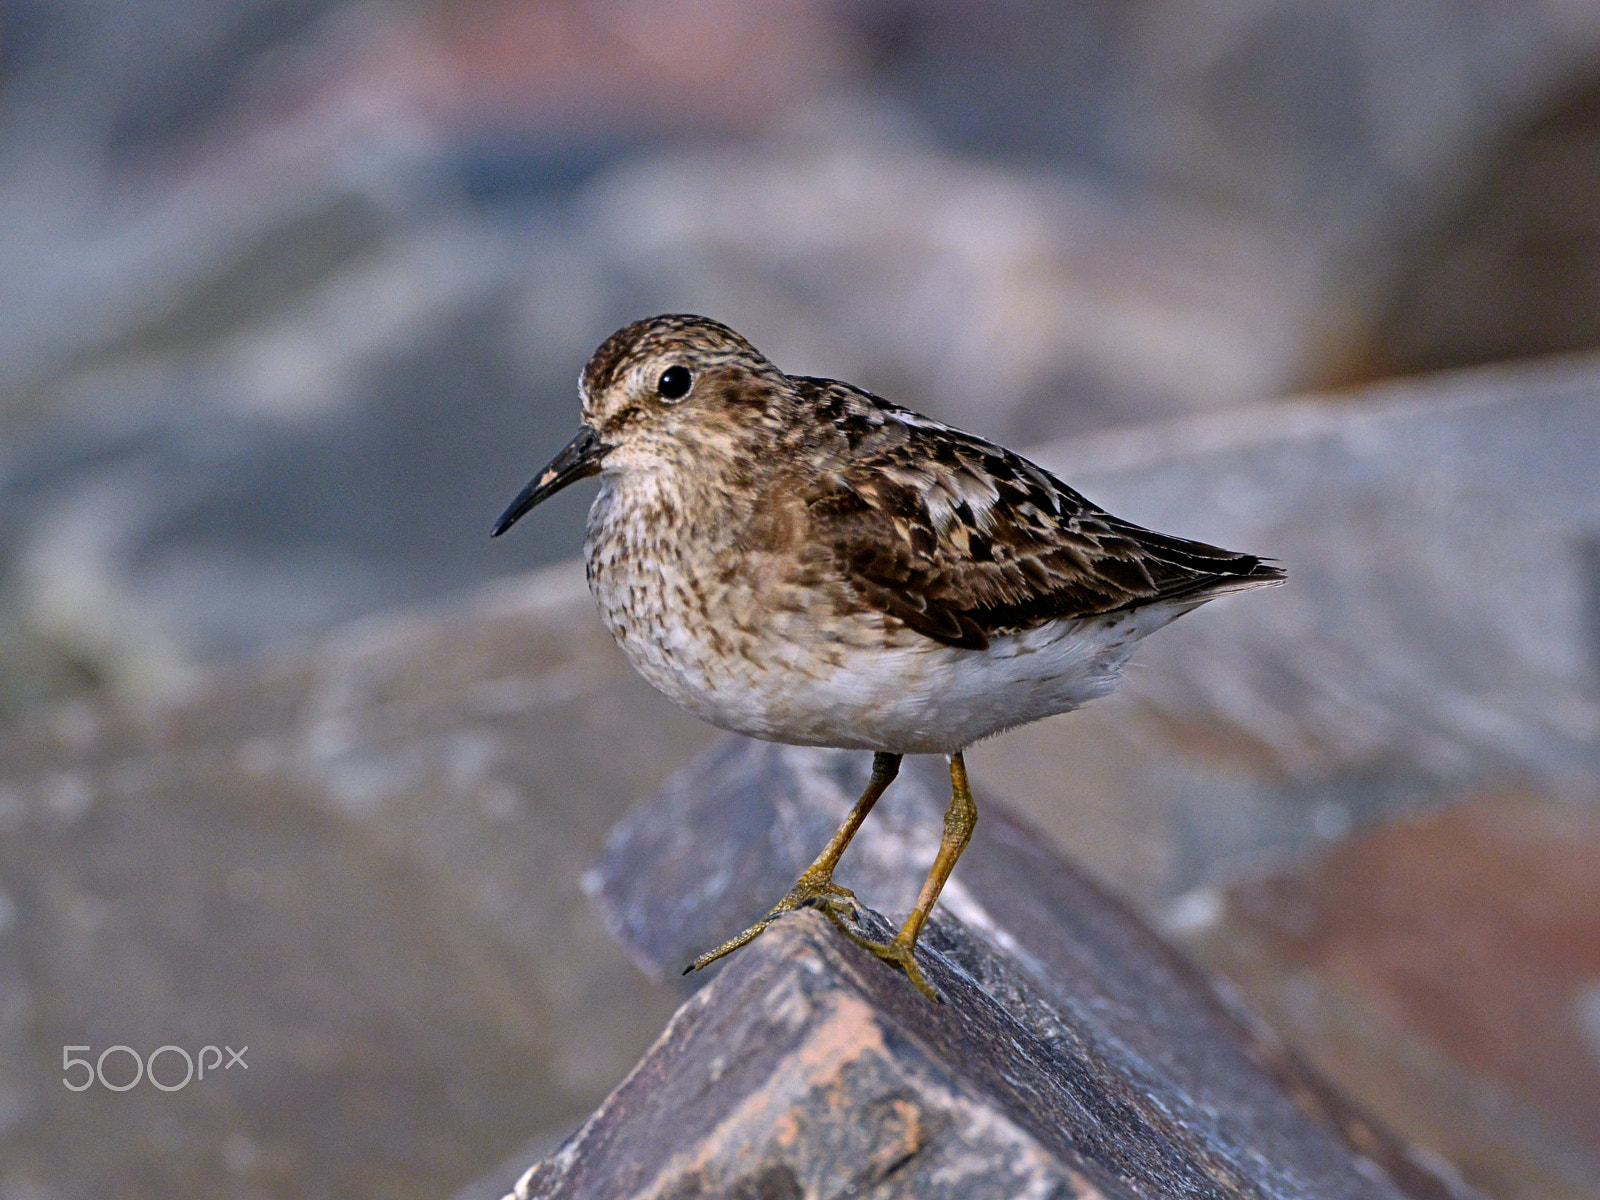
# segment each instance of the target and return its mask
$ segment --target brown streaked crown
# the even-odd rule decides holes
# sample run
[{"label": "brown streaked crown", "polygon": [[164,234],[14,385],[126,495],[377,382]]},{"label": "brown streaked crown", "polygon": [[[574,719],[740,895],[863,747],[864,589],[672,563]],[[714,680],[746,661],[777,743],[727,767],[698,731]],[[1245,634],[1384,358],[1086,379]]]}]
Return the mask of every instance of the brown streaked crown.
[{"label": "brown streaked crown", "polygon": [[610,336],[592,355],[579,380],[585,420],[602,432],[661,408],[657,387],[661,374],[673,365],[685,366],[693,374],[692,399],[711,399],[722,405],[753,399],[752,391],[762,393],[762,399],[783,388],[787,378],[738,333],[713,319],[687,314],[668,314],[631,323]]},{"label": "brown streaked crown", "polygon": [[725,354],[767,361],[748,341],[729,327],[712,319],[691,314],[665,314],[631,323],[617,330],[596,349],[582,372],[580,386],[586,394],[597,394],[610,388],[625,369],[641,361],[678,352],[688,356]]}]

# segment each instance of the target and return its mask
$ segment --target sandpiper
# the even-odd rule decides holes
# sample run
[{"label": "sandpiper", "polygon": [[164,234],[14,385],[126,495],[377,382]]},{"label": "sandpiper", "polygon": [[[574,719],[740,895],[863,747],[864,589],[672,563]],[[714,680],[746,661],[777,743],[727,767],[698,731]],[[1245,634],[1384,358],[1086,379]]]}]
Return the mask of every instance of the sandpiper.
[{"label": "sandpiper", "polygon": [[[584,542],[588,578],[605,624],[640,674],[687,710],[721,728],[769,741],[874,751],[871,782],[837,833],[785,896],[753,926],[689,964],[695,971],[751,941],[782,913],[807,904],[821,908],[846,935],[903,971],[920,990],[938,1000],[915,962],[916,939],[977,822],[962,752],[980,738],[1080,706],[1112,689],[1135,642],[1218,595],[1280,583],[1284,572],[1258,557],[1149,531],[1106,513],[1043,469],[1015,453],[835,380],[786,375],[728,326],[694,315],[663,315],[622,327],[598,348],[579,378],[583,420],[578,433],[516,498],[492,528],[496,537],[541,501],[582,477],[601,475]],[[911,914],[890,943],[869,942],[843,923],[855,897],[831,878],[841,855],[908,753],[948,754],[953,788],[939,853]]]}]

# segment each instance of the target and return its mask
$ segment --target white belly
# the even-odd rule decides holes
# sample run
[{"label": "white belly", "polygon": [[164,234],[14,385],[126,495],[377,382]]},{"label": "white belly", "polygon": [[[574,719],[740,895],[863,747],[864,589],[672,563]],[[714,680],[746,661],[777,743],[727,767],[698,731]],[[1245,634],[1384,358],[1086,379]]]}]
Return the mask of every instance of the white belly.
[{"label": "white belly", "polygon": [[868,615],[877,638],[830,640],[792,620],[779,635],[739,638],[720,652],[684,627],[676,637],[636,625],[613,631],[640,674],[687,710],[721,728],[775,742],[903,753],[950,753],[1002,731],[1078,707],[1112,690],[1135,642],[1184,610],[1161,615],[1147,609],[1110,618],[1060,622],[1019,634],[995,638],[984,652],[952,648],[901,628],[885,638],[883,617]]},{"label": "white belly", "polygon": [[998,732],[1073,709],[1111,690],[1135,639],[1126,620],[1114,626],[1068,622],[994,640],[986,652],[951,648],[918,636],[915,642],[872,650],[851,649],[824,670],[768,671],[748,680],[748,685],[710,698],[714,723],[753,736],[781,742],[905,753],[953,752]]}]

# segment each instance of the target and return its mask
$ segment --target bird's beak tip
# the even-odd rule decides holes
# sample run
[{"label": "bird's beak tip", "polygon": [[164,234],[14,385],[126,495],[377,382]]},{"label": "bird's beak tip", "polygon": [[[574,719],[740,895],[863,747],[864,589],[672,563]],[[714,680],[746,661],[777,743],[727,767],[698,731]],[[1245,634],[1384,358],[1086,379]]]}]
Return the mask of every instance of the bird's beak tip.
[{"label": "bird's beak tip", "polygon": [[490,533],[491,538],[499,537],[530,509],[574,481],[598,472],[600,461],[611,448],[601,443],[592,428],[585,425],[547,467],[523,491],[492,526]]}]

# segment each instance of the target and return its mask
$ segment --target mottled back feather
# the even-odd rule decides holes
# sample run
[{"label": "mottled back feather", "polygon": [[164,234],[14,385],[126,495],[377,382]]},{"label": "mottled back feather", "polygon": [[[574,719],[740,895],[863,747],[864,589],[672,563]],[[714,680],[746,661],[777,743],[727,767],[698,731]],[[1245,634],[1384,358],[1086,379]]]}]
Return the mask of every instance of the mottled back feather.
[{"label": "mottled back feather", "polygon": [[833,431],[837,443],[806,501],[813,521],[812,538],[830,550],[838,567],[864,602],[932,639],[957,647],[984,649],[994,636],[1028,630],[1051,621],[1097,615],[1191,597],[1198,603],[1220,592],[1280,581],[1284,572],[1258,557],[1153,532],[1114,517],[1041,468],[1007,449],[925,418],[848,384],[810,377],[789,377],[802,403],[813,406],[821,419],[814,427]]}]

